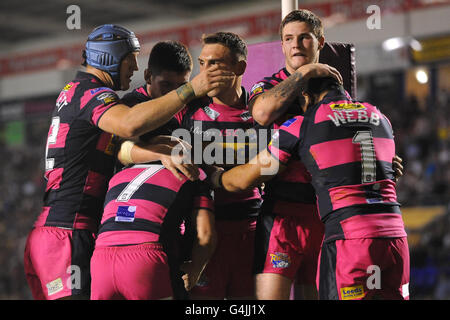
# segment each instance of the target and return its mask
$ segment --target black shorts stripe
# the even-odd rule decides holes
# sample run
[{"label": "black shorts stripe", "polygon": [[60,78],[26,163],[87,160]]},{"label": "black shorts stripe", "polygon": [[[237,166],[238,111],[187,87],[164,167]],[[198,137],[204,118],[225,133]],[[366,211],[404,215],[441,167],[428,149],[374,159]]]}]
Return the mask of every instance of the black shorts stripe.
[{"label": "black shorts stripe", "polygon": [[258,216],[255,235],[254,254],[253,273],[256,274],[262,273],[264,267],[267,254],[270,242],[271,231],[273,227],[274,221],[276,216],[273,212],[274,201],[264,201],[261,210],[261,214]]},{"label": "black shorts stripe", "polygon": [[[88,298],[90,297],[91,282],[90,273],[90,262],[95,246],[95,240],[93,234],[88,230],[73,230],[72,235],[71,268],[70,272],[72,288],[72,295],[77,296],[82,295]],[[69,270],[65,271],[69,273]]]},{"label": "black shorts stripe", "polygon": [[321,253],[320,259],[319,278],[319,300],[339,300],[339,297],[336,280],[336,257],[337,253],[335,241],[327,243],[323,243]]}]

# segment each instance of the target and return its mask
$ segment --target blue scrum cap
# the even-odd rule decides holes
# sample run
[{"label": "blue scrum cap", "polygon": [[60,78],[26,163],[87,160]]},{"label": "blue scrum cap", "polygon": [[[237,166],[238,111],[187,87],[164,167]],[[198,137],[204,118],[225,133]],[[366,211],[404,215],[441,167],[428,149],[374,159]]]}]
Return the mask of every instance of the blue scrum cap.
[{"label": "blue scrum cap", "polygon": [[140,45],[138,40],[134,33],[120,26],[111,24],[105,24],[94,29],[88,37],[86,44],[86,48],[85,52],[86,56],[86,63],[96,68],[109,73],[112,78],[114,86],[114,90],[120,89],[120,65],[123,58],[132,52],[140,51]]}]

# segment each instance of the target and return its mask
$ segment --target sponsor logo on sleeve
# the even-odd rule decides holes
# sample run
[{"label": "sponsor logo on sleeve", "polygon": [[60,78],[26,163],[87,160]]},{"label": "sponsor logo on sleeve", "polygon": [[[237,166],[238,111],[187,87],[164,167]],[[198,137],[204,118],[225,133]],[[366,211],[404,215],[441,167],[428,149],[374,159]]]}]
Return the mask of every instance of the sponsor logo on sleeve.
[{"label": "sponsor logo on sleeve", "polygon": [[263,90],[264,83],[262,82],[260,82],[256,84],[251,88],[251,91],[250,89],[252,95],[254,95],[262,92]]},{"label": "sponsor logo on sleeve", "polygon": [[341,295],[341,299],[344,300],[350,300],[363,298],[365,296],[364,289],[363,285],[356,285],[358,286],[346,287],[340,289]]},{"label": "sponsor logo on sleeve", "polygon": [[70,83],[66,85],[63,89],[63,91],[67,92],[68,91],[73,87],[73,83]]},{"label": "sponsor logo on sleeve", "polygon": [[114,102],[117,101],[117,97],[114,93],[110,92],[106,92],[101,94],[97,97],[97,100],[101,101],[106,105]]}]

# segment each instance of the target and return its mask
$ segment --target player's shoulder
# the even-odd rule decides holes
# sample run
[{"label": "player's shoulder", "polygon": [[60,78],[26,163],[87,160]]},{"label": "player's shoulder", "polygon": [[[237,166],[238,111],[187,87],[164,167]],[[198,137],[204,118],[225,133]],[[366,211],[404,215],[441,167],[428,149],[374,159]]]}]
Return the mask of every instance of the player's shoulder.
[{"label": "player's shoulder", "polygon": [[304,119],[304,116],[302,115],[296,115],[298,116],[294,116],[294,117],[287,120],[281,125],[281,127],[286,128],[293,127],[297,127],[301,126],[302,123]]},{"label": "player's shoulder", "polygon": [[297,137],[299,136],[300,130],[304,121],[305,117],[301,115],[299,115],[285,121],[280,127],[279,130],[287,132]]},{"label": "player's shoulder", "polygon": [[146,85],[144,85],[137,88],[136,88],[130,92],[126,93],[121,99],[122,103],[130,107],[131,107],[139,103],[141,103],[152,99],[150,95],[148,93],[146,89]]}]

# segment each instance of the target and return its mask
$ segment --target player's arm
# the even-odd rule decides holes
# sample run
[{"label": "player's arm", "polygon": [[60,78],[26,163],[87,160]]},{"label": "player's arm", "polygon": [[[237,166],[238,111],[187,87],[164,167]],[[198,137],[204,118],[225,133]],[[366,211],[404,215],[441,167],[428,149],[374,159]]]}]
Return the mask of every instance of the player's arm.
[{"label": "player's arm", "polygon": [[226,87],[230,81],[234,81],[236,77],[234,73],[221,69],[217,66],[213,66],[201,72],[188,83],[175,90],[173,90],[161,97],[138,104],[131,108],[123,104],[117,104],[111,107],[103,114],[97,125],[104,131],[115,134],[126,139],[136,137],[155,129],[166,123],[190,101],[195,98],[205,96],[208,92],[221,87]]},{"label": "player's arm", "polygon": [[124,165],[143,163],[154,161],[159,161],[180,180],[182,180],[181,172],[183,174],[192,181],[198,179],[199,175],[198,167],[186,160],[185,156],[188,156],[191,146],[184,141],[175,137],[165,136],[156,136],[148,142],[137,142],[130,140],[123,142],[118,153],[118,160]]},{"label": "player's arm", "polygon": [[216,247],[217,241],[217,237],[214,225],[215,225],[214,215],[210,210],[204,209],[194,210],[193,218],[196,224],[197,235],[192,250],[191,261],[185,263],[181,266],[181,270],[185,273],[182,277],[187,291],[191,290],[197,283],[204,269],[212,255]]},{"label": "player's arm", "polygon": [[240,192],[258,186],[271,179],[276,175],[285,170],[286,166],[284,165],[277,159],[266,149],[259,153],[256,157],[251,160],[246,164],[237,166],[227,171],[218,171],[213,174],[211,178],[211,183],[216,189],[221,187],[230,192]]},{"label": "player's arm", "polygon": [[330,76],[335,78],[341,83],[343,82],[342,77],[336,69],[326,64],[315,63],[304,65],[298,69],[286,79],[272,88],[257,96],[249,102],[249,109],[255,121],[264,126],[270,125],[272,123],[287,111],[288,106],[292,104],[298,98],[300,93],[305,90],[309,79],[319,77],[326,77]]}]

